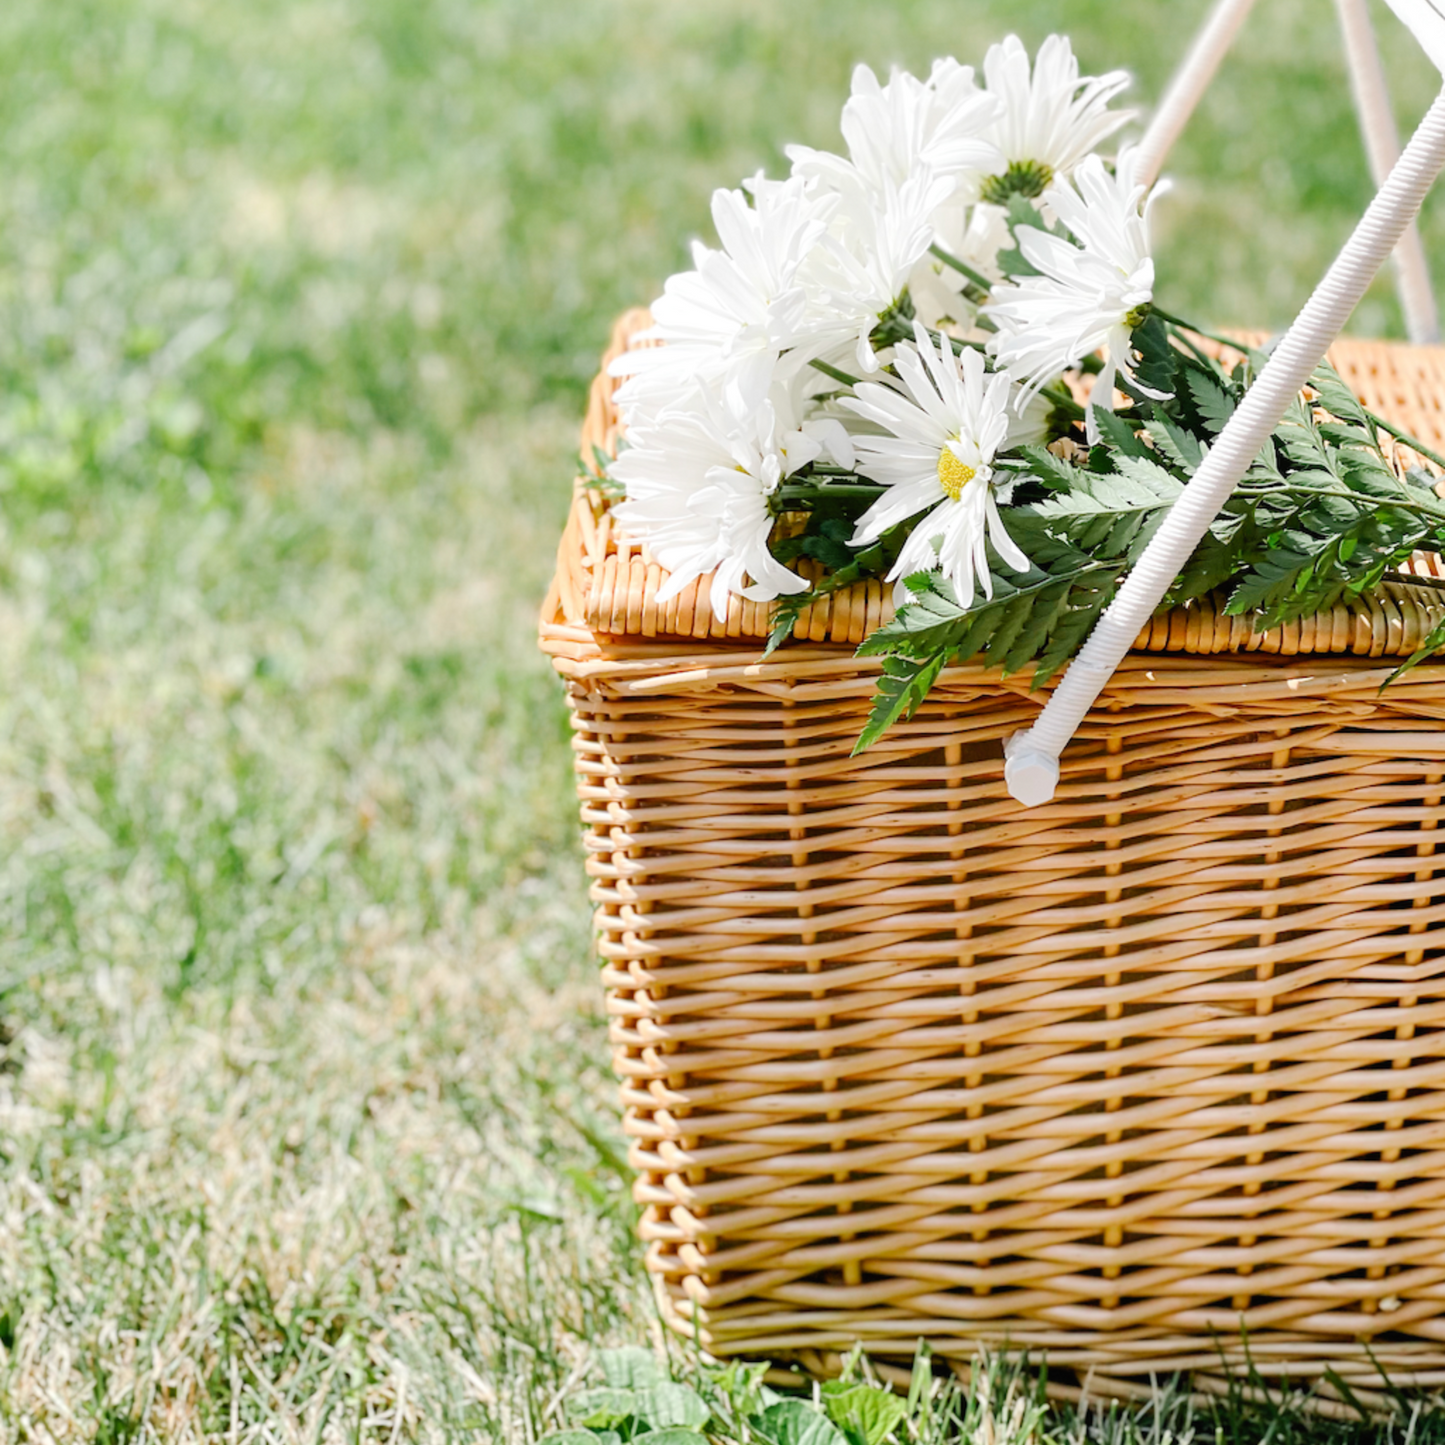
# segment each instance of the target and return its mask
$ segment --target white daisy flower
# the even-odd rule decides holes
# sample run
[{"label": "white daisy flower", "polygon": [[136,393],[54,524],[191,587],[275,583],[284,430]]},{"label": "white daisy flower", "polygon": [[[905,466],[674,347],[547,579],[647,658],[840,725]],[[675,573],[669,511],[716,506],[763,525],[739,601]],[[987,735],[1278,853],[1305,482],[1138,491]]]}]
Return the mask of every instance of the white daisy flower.
[{"label": "white daisy flower", "polygon": [[810,194],[800,180],[755,185],[755,206],[741,191],[719,190],[713,195],[712,214],[723,249],[715,251],[697,242],[694,247],[695,269],[672,276],[652,310],[656,325],[637,339],[668,344],[634,348],[613,362],[611,373],[632,378],[618,391],[618,404],[627,416],[642,408],[654,414],[672,404],[699,379],[718,386],[741,413],[757,407],[767,395],[780,354],[812,338],[823,322],[798,273],[825,233],[839,198],[823,193]]},{"label": "white daisy flower", "polygon": [[850,345],[853,353],[846,363],[869,375],[879,370],[881,363],[869,339],[880,318],[899,303],[915,266],[926,256],[934,234],[932,216],[947,197],[950,182],[921,171],[897,186],[888,180],[876,200],[860,188],[840,194],[841,203],[834,226],[814,253],[809,271],[832,323],[817,336],[826,336],[834,346]]},{"label": "white daisy flower", "polygon": [[1068,176],[1079,162],[1131,117],[1128,112],[1109,112],[1107,103],[1130,82],[1126,71],[1114,71],[1100,77],[1082,78],[1068,38],[1053,34],[1042,43],[1031,71],[1027,52],[1019,38],[1011,35],[988,50],[983,66],[988,93],[1002,102],[1002,113],[987,134],[1003,155],[1004,165],[987,177],[982,189],[983,199],[1004,205],[1011,193],[1036,198],[1057,180]]},{"label": "white daisy flower", "polygon": [[1001,102],[975,86],[973,69],[950,61],[937,61],[927,82],[896,68],[884,86],[866,64],[855,67],[850,98],[844,105],[840,126],[848,148],[848,159],[799,145],[786,148],[796,174],[845,192],[858,183],[879,198],[889,184],[898,188],[921,172],[947,181],[950,192],[959,186],[974,192],[983,176],[1002,168],[1003,158],[988,133],[1001,114]]},{"label": "white daisy flower", "polygon": [[1042,435],[1035,416],[1022,420],[1014,406],[1014,387],[1002,373],[986,377],[983,355],[970,347],[956,357],[946,338],[935,345],[925,328],[915,325],[915,345],[900,344],[894,358],[902,389],[871,382],[859,384],[856,397],[841,404],[891,435],[854,437],[860,472],[890,488],[860,519],[851,545],[868,545],[898,524],[931,508],[916,524],[887,578],[899,584],[894,596],[906,601],[902,577],[940,567],[962,606],[970,606],[980,586],[985,597],[993,596],[985,542],[1014,570],[1028,569],[1029,560],[1008,535],[998,507],[1000,489],[994,483],[993,459],[1000,449]]},{"label": "white daisy flower", "polygon": [[1140,384],[1131,367],[1131,334],[1153,294],[1154,268],[1149,249],[1143,186],[1132,183],[1133,168],[1127,149],[1120,154],[1117,175],[1111,176],[1098,156],[1090,156],[1077,166],[1073,183],[1063,182],[1044,193],[1043,201],[1076,239],[1077,245],[1032,227],[1018,226],[1016,236],[1022,255],[1041,274],[1016,278],[1013,285],[997,287],[985,312],[1000,328],[988,344],[1002,370],[1033,391],[1095,351],[1104,350],[1104,367],[1093,384],[1087,413],[1090,443],[1098,439],[1095,407],[1112,410],[1115,376],[1120,372],[1147,395],[1159,395]]},{"label": "white daisy flower", "polygon": [[806,589],[810,585],[776,560],[767,547],[774,520],[768,500],[782,480],[822,453],[825,442],[800,430],[784,429],[770,400],[740,416],[699,387],[678,408],[665,411],[628,432],[628,444],[609,470],[626,488],[626,499],[613,509],[618,523],[630,536],[647,543],[656,559],[672,574],[657,596],[664,603],[698,578],[713,573],[709,600],[716,616],[725,617],[730,593],[761,601]]},{"label": "white daisy flower", "polygon": [[884,86],[867,66],[858,66],[841,122],[849,157],[797,146],[787,148],[795,176],[805,180],[814,194],[834,193],[840,202],[829,229],[829,242],[816,253],[814,273],[832,315],[841,321],[855,351],[847,363],[870,375],[881,365],[868,339],[879,318],[896,304],[933,240],[936,214],[951,197],[973,200],[983,174],[1003,165],[1001,154],[982,135],[997,118],[1001,104],[977,89],[972,69],[950,61],[937,61],[927,82],[896,69]]}]

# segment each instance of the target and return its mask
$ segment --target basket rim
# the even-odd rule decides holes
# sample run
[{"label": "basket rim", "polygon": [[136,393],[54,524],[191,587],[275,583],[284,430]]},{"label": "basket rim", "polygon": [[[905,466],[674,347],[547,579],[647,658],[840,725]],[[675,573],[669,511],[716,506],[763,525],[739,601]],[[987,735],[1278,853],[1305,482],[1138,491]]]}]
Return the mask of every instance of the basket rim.
[{"label": "basket rim", "polygon": [[[665,604],[656,599],[670,575],[645,547],[616,529],[609,502],[592,483],[598,473],[593,469],[578,475],[552,581],[540,615],[540,644],[559,662],[589,658],[635,664],[654,654],[664,671],[677,673],[684,658],[695,668],[733,667],[740,654],[754,657],[771,630],[771,605],[731,596],[725,617],[714,616],[707,599],[712,575],[695,580]],[[1445,614],[1445,592],[1391,582],[1364,596],[1265,632],[1255,632],[1253,615],[1228,617],[1218,596],[1206,597],[1155,616],[1132,650],[1157,665],[1166,657],[1265,659],[1330,658],[1333,665],[1409,656]],[[1445,444],[1445,346],[1342,339],[1330,351],[1330,360],[1381,414],[1421,436]],[[892,589],[876,578],[835,591],[803,609],[775,664],[753,664],[750,676],[796,675],[800,668],[851,658],[859,642],[893,615]],[[632,308],[618,317],[591,388],[580,439],[584,466],[597,451],[615,456],[620,427],[613,399],[619,381],[608,374],[609,365],[653,319],[645,308]],[[1445,558],[1417,552],[1407,570],[1445,580]],[[1397,461],[1430,467],[1430,462],[1399,446]],[[881,664],[858,658],[849,669],[872,673]],[[1261,334],[1239,331],[1241,343],[1254,344]],[[998,676],[979,667],[962,673]]]}]

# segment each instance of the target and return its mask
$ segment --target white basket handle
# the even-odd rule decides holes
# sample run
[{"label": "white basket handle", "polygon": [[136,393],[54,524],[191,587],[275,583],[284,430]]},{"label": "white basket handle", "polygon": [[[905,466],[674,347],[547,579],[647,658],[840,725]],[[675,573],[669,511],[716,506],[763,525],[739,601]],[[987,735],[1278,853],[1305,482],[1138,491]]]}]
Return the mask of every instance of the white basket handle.
[{"label": "white basket handle", "polygon": [[[1399,141],[1384,71],[1366,0],[1336,0],[1355,105],[1374,183],[1381,187],[1399,156]],[[1416,344],[1436,344],[1441,339],[1438,312],[1422,243],[1416,223],[1410,222],[1394,252],[1397,288],[1409,341]]]},{"label": "white basket handle", "polygon": [[[1210,84],[1254,4],[1254,0],[1217,0],[1169,85],[1135,153],[1136,178],[1142,185],[1152,185]],[[1355,106],[1374,184],[1380,188],[1399,155],[1399,142],[1384,72],[1366,0],[1335,0]],[[1435,344],[1441,339],[1438,312],[1419,232],[1413,224],[1408,227],[1394,253],[1398,293],[1408,337],[1415,344]],[[1402,12],[1402,19],[1420,34],[1419,15]],[[1428,11],[1432,0],[1405,0],[1406,10],[1423,5]],[[1429,36],[1420,36],[1429,49]]]},{"label": "white basket handle", "polygon": [[[1010,795],[1027,807],[1051,800],[1059,777],[1059,756],[1225,502],[1318,364],[1422,205],[1425,195],[1445,163],[1445,94],[1442,90],[1347,242],[1245,396],[1061,680],[1036,723],[1007,741],[1005,776]],[[1397,9],[1410,0],[1391,0]]]},{"label": "white basket handle", "polygon": [[1217,0],[1166,90],[1134,155],[1136,182],[1149,187],[1155,182],[1166,159],[1210,85],[1221,63],[1253,6],[1255,0]]}]

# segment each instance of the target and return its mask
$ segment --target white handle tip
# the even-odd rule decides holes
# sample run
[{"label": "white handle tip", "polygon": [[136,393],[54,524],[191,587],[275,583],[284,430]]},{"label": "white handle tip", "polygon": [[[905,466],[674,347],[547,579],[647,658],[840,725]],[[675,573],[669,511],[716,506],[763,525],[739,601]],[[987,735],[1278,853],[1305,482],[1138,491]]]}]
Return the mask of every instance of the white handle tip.
[{"label": "white handle tip", "polygon": [[1052,801],[1059,778],[1059,764],[1056,758],[1038,748],[1027,745],[1013,746],[1016,739],[1010,739],[1005,767],[1005,781],[1009,794],[1024,807],[1034,807]]}]

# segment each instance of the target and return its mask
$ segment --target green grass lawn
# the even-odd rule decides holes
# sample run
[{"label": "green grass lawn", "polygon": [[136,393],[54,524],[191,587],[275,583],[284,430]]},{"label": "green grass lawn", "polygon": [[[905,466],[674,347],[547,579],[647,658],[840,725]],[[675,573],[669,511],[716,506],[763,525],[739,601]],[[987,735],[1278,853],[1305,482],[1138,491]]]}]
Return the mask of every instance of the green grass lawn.
[{"label": "green grass lawn", "polygon": [[[593,962],[561,694],[531,635],[567,499],[583,390],[615,311],[651,296],[705,223],[710,189],[778,161],[788,140],[831,146],[851,64],[973,57],[1012,26],[1032,42],[1067,25],[1088,66],[1132,68],[1141,102],[1156,95],[1204,0],[787,0],[6,0],[0,27],[0,1039],[0,1440],[532,1440],[554,1427],[599,1344],[642,1344],[658,1333],[636,1251]],[[1160,208],[1160,300],[1207,323],[1285,323],[1370,193],[1327,5],[1271,0],[1176,155],[1177,193]],[[1433,77],[1391,21],[1383,21],[1405,120],[1424,110]],[[1378,285],[1355,320],[1359,332],[1399,334],[1392,293]],[[1427,244],[1445,242],[1445,208],[1427,215]]]}]

